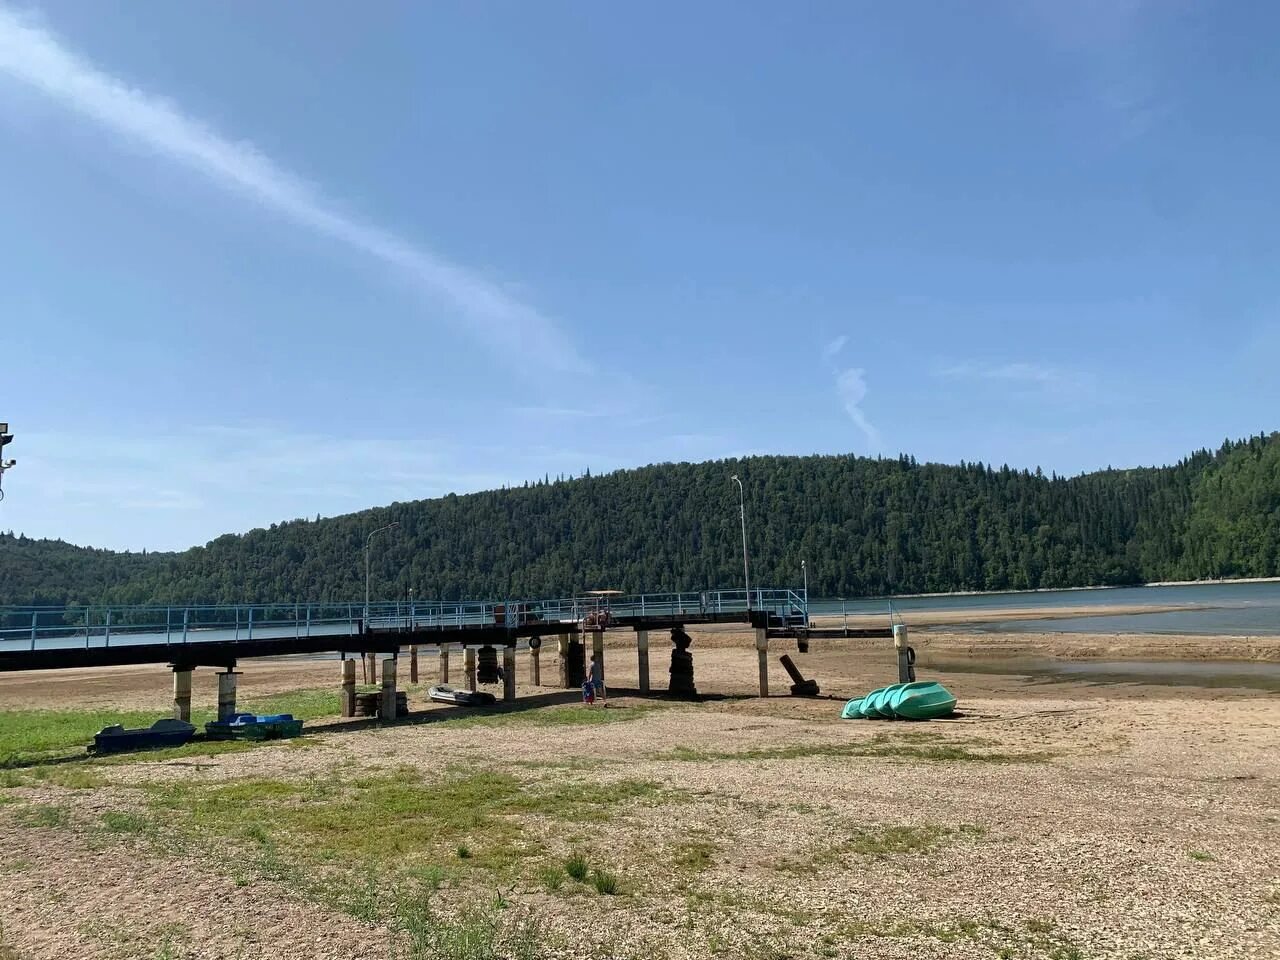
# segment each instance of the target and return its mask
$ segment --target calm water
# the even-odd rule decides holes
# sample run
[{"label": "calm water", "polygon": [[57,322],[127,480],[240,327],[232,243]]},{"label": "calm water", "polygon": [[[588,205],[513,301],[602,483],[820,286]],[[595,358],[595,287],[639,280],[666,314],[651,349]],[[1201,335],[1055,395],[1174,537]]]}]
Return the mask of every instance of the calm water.
[{"label": "calm water", "polygon": [[[967,628],[997,632],[1078,632],[1153,633],[1199,635],[1280,635],[1280,582],[1154,587],[1108,588],[1080,590],[900,598],[892,600],[895,611],[907,618],[912,611],[969,613],[976,610],[1017,608],[1022,609],[1110,606],[1116,607],[1177,606],[1183,609],[1160,613],[1114,613],[1103,616],[1066,616],[1049,619],[968,623]],[[814,600],[810,612],[817,615],[839,615],[844,608],[850,615],[887,613],[887,600]]]}]

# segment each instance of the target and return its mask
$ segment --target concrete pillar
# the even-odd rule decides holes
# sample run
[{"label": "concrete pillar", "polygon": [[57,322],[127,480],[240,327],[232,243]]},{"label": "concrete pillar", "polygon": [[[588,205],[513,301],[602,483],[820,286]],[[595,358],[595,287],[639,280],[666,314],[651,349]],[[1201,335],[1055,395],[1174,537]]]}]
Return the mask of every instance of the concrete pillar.
[{"label": "concrete pillar", "polygon": [[449,684],[449,644],[441,644],[439,651],[439,684]]},{"label": "concrete pillar", "polygon": [[410,645],[410,684],[417,684],[419,679],[419,650],[418,645]]},{"label": "concrete pillar", "polygon": [[768,641],[767,630],[763,628],[755,628],[756,647],[758,652],[759,694],[762,697],[769,697],[768,676]]},{"label": "concrete pillar", "polygon": [[531,678],[532,685],[536,687],[540,686],[540,645],[530,645]]},{"label": "concrete pillar", "polygon": [[237,687],[237,680],[238,674],[233,670],[217,673],[218,687],[217,720],[221,722],[230,720],[236,713]]},{"label": "concrete pillar", "polygon": [[382,663],[381,719],[385,721],[392,721],[397,718],[396,659],[387,657]]},{"label": "concrete pillar", "polygon": [[473,692],[477,691],[476,656],[476,649],[467,647],[469,648],[465,648],[464,659],[464,671],[467,689]]},{"label": "concrete pillar", "polygon": [[514,702],[516,695],[516,652],[514,643],[503,646],[503,698],[505,702]]},{"label": "concrete pillar", "polygon": [[638,661],[639,689],[641,693],[650,693],[648,630],[639,630],[636,632]]},{"label": "concrete pillar", "polygon": [[342,666],[342,674],[340,704],[342,717],[349,718],[355,716],[356,680],[356,660],[344,658],[341,662]]},{"label": "concrete pillar", "polygon": [[366,675],[368,684],[375,685],[378,683],[377,672],[377,653],[369,653],[365,655],[365,660],[367,667],[367,671]]},{"label": "concrete pillar", "polygon": [[173,715],[175,719],[190,723],[191,708],[192,670],[175,668],[173,672]]},{"label": "concrete pillar", "polygon": [[913,663],[914,657],[914,652],[908,643],[908,630],[906,624],[894,624],[893,629],[893,637],[898,663],[898,683],[905,683],[915,681],[915,675]]},{"label": "concrete pillar", "polygon": [[558,676],[558,685],[562,688],[568,688],[574,685],[569,682],[568,658],[570,638],[568,634],[556,635]]},{"label": "concrete pillar", "polygon": [[[601,682],[605,682],[604,661],[604,632],[601,630],[592,630],[592,657],[593,661],[598,661],[599,665]],[[588,670],[588,676],[593,675]]]}]

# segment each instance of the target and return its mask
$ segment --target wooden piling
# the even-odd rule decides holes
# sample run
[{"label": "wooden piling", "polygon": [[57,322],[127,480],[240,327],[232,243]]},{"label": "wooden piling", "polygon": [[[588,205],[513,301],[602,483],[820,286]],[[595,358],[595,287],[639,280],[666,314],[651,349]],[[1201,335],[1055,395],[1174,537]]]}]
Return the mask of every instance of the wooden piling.
[{"label": "wooden piling", "polygon": [[764,697],[769,697],[768,674],[768,641],[767,630],[763,628],[755,628],[756,647],[758,654],[759,688],[759,696]]},{"label": "wooden piling", "polygon": [[530,644],[531,679],[532,685],[536,687],[540,686],[540,645],[536,645]]},{"label": "wooden piling", "polygon": [[641,693],[650,693],[649,658],[648,630],[643,630],[636,630],[639,682],[639,689]]},{"label": "wooden piling", "polygon": [[439,683],[444,685],[449,683],[449,644],[441,644],[439,651]]},{"label": "wooden piling", "polygon": [[[605,682],[604,641],[604,632],[601,630],[592,630],[592,660],[599,663],[599,678],[602,683]],[[594,680],[594,674],[589,674],[591,675]]]},{"label": "wooden piling", "polygon": [[464,671],[467,689],[473,692],[477,691],[476,660],[476,649],[467,647],[464,652]]},{"label": "wooden piling", "polygon": [[894,624],[893,629],[893,637],[895,649],[897,654],[898,672],[898,683],[906,683],[914,680],[914,671],[912,663],[913,654],[908,642],[908,630],[906,624]]},{"label": "wooden piling", "polygon": [[503,698],[505,702],[514,702],[516,695],[516,652],[514,642],[503,647]]},{"label": "wooden piling", "polygon": [[416,684],[419,682],[419,648],[416,644],[410,646],[410,684]]},{"label": "wooden piling", "polygon": [[356,663],[354,659],[343,658],[342,663],[340,704],[342,717],[347,718],[355,716],[356,685]]}]

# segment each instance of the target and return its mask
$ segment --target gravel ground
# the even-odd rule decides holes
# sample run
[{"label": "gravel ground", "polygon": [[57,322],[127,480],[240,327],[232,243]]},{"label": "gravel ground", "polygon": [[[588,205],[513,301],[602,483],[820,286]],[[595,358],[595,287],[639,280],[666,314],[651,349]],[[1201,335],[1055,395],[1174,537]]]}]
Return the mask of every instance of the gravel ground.
[{"label": "gravel ground", "polygon": [[[222,842],[166,843],[102,832],[101,813],[139,806],[137,783],[228,783],[249,776],[294,780],[399,768],[507,771],[531,782],[651,781],[662,786],[662,802],[640,800],[571,824],[528,818],[552,862],[578,848],[622,878],[622,894],[608,897],[575,885],[552,894],[527,878],[510,890],[511,903],[538,916],[563,957],[1133,958],[1280,957],[1280,697],[1259,691],[1131,684],[1044,683],[1012,675],[939,674],[961,699],[962,717],[925,726],[837,720],[842,699],[892,680],[892,656],[882,645],[820,642],[796,661],[832,699],[755,698],[755,652],[743,631],[719,630],[694,635],[698,687],[717,698],[698,704],[669,704],[622,695],[612,705],[653,707],[622,722],[587,726],[529,724],[526,712],[508,725],[478,727],[429,722],[449,714],[414,701],[417,722],[387,727],[326,724],[305,750],[273,745],[242,753],[99,768],[111,784],[79,791],[41,784],[0,789],[0,887],[4,940],[23,958],[386,958],[386,931],[308,901],[268,878],[238,888],[230,881]],[[255,694],[333,681],[335,664],[249,664],[241,689]],[[166,703],[164,671],[134,671],[98,679],[86,702]],[[42,701],[74,685],[28,677],[0,682],[0,703]],[[634,653],[612,638],[607,657],[610,683],[619,689],[635,685]],[[440,894],[450,905],[492,896],[495,885],[478,870]],[[1112,640],[1078,637],[1045,642],[1074,644],[1115,656]],[[664,646],[655,635],[651,654],[655,681],[665,681]],[[41,823],[31,815],[42,804],[66,810],[57,823]],[[947,746],[971,759],[929,760],[919,752]],[[521,690],[528,704],[558,699],[546,688]],[[1001,641],[1052,653],[1033,636]],[[938,641],[953,650],[978,641],[958,635]],[[894,836],[917,839],[902,849],[877,845]],[[554,652],[544,652],[543,678],[555,677]],[[775,670],[774,691],[785,691],[785,674]]]}]

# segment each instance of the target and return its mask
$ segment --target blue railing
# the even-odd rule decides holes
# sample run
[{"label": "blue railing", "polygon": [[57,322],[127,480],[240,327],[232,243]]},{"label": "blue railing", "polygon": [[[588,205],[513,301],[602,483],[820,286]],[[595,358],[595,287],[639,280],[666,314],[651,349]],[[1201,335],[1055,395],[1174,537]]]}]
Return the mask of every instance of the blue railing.
[{"label": "blue railing", "polygon": [[748,610],[763,611],[788,623],[808,622],[807,606],[801,592],[788,589],[753,589],[749,600],[743,589],[630,595],[592,595],[544,600],[470,601],[421,600],[392,602],[331,604],[295,603],[210,605],[0,606],[0,651],[109,647],[113,645],[149,643],[180,644],[202,642],[359,635],[366,624],[373,631],[445,631],[498,626],[514,631],[539,623],[563,623],[581,628],[604,627],[649,619],[746,616]]}]

